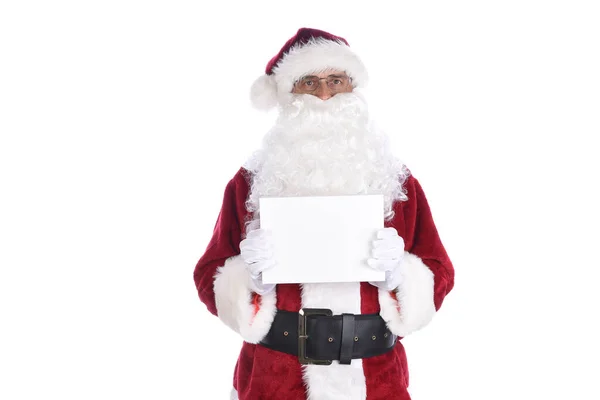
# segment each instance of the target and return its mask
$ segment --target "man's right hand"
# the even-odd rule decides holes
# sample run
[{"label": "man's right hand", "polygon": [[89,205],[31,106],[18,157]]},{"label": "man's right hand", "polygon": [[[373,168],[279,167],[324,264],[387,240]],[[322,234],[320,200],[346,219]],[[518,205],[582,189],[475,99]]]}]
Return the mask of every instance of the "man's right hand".
[{"label": "man's right hand", "polygon": [[275,289],[276,284],[263,284],[262,279],[262,271],[273,267],[277,264],[274,258],[273,246],[270,232],[263,229],[256,229],[248,233],[245,239],[240,242],[240,255],[246,264],[251,278],[252,290],[258,294],[265,294],[270,292]]}]

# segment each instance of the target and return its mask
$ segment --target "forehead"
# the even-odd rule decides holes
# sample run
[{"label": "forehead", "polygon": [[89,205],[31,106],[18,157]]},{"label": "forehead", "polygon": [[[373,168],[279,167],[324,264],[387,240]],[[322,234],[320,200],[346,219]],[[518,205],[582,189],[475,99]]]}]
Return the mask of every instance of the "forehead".
[{"label": "forehead", "polygon": [[327,76],[334,75],[345,75],[345,71],[340,69],[328,68],[328,69],[317,71],[313,71],[305,74],[302,76],[316,76],[320,78],[329,77]]}]

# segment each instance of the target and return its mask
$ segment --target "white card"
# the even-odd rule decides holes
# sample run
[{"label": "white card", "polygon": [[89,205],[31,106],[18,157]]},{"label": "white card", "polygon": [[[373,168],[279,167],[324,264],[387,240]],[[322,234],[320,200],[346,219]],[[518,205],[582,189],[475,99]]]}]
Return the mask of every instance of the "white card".
[{"label": "white card", "polygon": [[259,200],[261,228],[271,231],[277,265],[263,272],[263,283],[301,283],[381,281],[385,279],[385,273],[373,270],[366,264],[377,231],[384,226],[383,195],[356,195],[354,196],[336,196],[265,198]]}]

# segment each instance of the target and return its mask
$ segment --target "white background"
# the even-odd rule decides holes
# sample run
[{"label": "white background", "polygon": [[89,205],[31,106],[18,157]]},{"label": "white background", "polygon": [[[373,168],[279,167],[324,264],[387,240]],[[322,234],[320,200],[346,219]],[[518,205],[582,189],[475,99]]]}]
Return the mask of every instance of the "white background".
[{"label": "white background", "polygon": [[205,309],[197,297],[191,274],[210,237],[226,184],[272,124],[274,115],[253,111],[248,100],[249,87],[284,42],[303,26],[323,29],[346,38],[366,63],[372,77],[369,96],[374,117],[391,136],[394,149],[423,184],[443,240],[456,268],[456,286],[429,327],[405,339],[411,372],[411,392],[414,399],[598,399],[598,267],[598,139],[600,132],[600,15],[597,1],[513,1],[327,2],[303,2],[99,1],[7,1],[0,2],[0,399],[223,399],[228,394],[241,339]]}]

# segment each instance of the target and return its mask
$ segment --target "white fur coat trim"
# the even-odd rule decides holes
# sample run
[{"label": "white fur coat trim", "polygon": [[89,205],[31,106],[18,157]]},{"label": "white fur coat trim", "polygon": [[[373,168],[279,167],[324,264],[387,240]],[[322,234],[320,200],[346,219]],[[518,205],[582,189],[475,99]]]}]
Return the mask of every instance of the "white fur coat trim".
[{"label": "white fur coat trim", "polygon": [[[307,390],[307,399],[312,400],[366,400],[366,380],[363,368],[362,359],[353,359],[350,365],[339,364],[339,361],[334,361],[330,366],[312,365],[303,365],[303,377]],[[361,314],[361,295],[360,282],[350,283],[323,283],[303,284],[301,297],[302,301],[302,307],[311,308],[326,308],[332,310],[334,315],[339,315],[344,313]]]},{"label": "white fur coat trim", "polygon": [[403,264],[400,271],[403,275],[403,280],[399,287],[395,290],[397,301],[391,296],[390,292],[379,289],[380,314],[393,334],[404,337],[426,326],[432,319],[436,312],[434,301],[434,275],[418,256],[405,251]]},{"label": "white fur coat trim", "polygon": [[215,276],[214,287],[215,299],[218,316],[229,327],[241,335],[246,342],[256,344],[265,337],[271,327],[276,311],[276,296],[275,291],[261,296],[261,301],[259,311],[254,316],[254,306],[252,302],[253,293],[250,288],[250,276],[245,264],[239,255],[227,259],[222,267],[218,268]]}]

